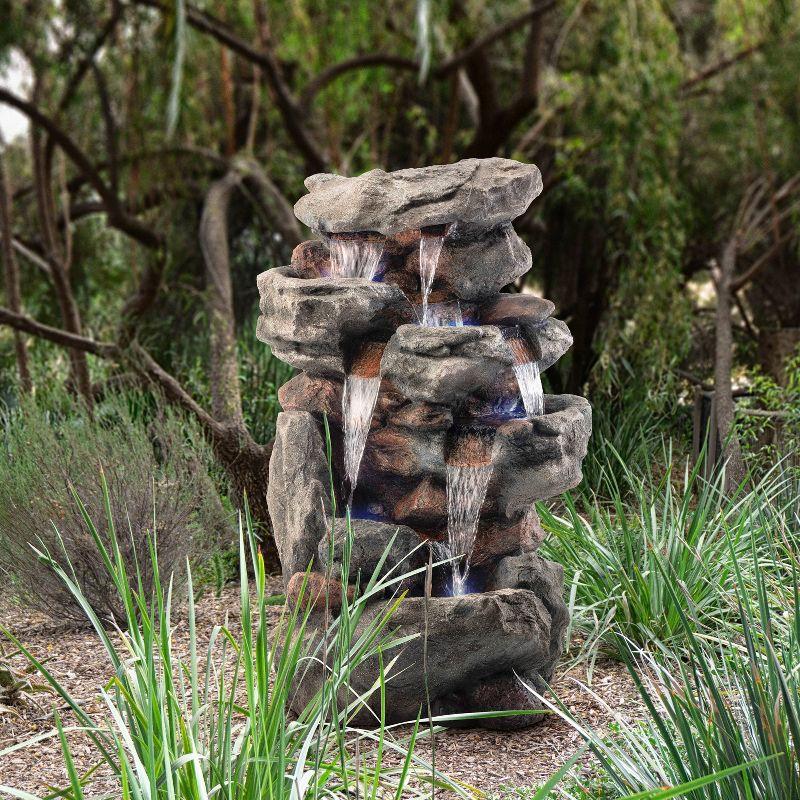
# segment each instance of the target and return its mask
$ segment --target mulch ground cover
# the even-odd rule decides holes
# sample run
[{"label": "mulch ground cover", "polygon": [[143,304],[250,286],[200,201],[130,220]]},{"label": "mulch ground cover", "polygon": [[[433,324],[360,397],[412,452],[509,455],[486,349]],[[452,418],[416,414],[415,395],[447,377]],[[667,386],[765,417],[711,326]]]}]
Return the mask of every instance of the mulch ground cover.
[{"label": "mulch ground cover", "polygon": [[[580,737],[563,721],[548,715],[538,726],[517,732],[499,732],[474,728],[444,731],[435,735],[435,764],[440,770],[497,798],[543,782],[581,747]],[[98,690],[110,680],[110,663],[94,631],[61,625],[37,612],[0,600],[0,626],[12,631],[94,717],[103,718],[107,714]],[[0,759],[0,783],[41,795],[55,786],[64,786],[67,781],[57,737],[53,733],[53,708],[63,715],[64,725],[75,724],[67,708],[50,694],[35,694],[30,701],[0,712],[0,750],[41,735],[48,737]],[[597,661],[592,674],[591,694],[581,684],[588,679],[582,664],[557,675],[552,687],[572,713],[600,730],[612,720],[612,713],[631,721],[642,715],[632,683],[624,667],[613,661]],[[218,598],[208,592],[197,605],[197,629],[201,639],[216,625],[225,621],[234,628],[239,624],[239,587],[229,585]],[[88,770],[98,761],[91,742],[81,732],[68,735],[79,770]],[[116,786],[110,775],[101,768],[93,774],[88,795],[110,793],[113,797]],[[174,637],[177,650],[188,652],[188,625],[177,622]],[[16,670],[25,668],[24,658],[17,656],[11,660]],[[422,742],[419,753],[430,760],[430,744]],[[281,613],[281,607],[271,607],[268,613],[277,621]],[[282,591],[277,578],[273,590]],[[10,644],[3,642],[4,649],[9,652]]]}]

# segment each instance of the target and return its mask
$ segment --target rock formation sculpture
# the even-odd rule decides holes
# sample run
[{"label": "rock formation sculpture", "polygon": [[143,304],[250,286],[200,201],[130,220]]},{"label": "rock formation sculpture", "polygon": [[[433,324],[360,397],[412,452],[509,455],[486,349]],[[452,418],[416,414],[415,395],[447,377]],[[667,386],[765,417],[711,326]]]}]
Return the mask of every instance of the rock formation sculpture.
[{"label": "rock formation sculpture", "polygon": [[[428,542],[438,563],[427,615],[427,689],[435,713],[535,708],[517,675],[537,686],[550,679],[562,647],[568,615],[563,599],[563,569],[535,553],[543,535],[533,504],[577,485],[591,427],[591,408],[585,399],[571,395],[543,396],[540,377],[573,343],[566,325],[552,317],[554,304],[533,295],[501,292],[531,267],[531,252],[511,226],[543,189],[537,167],[496,158],[388,173],[377,169],[355,178],[316,174],[305,181],[309,192],[294,206],[297,217],[320,236],[295,248],[290,266],[269,270],[258,277],[261,300],[258,334],[277,356],[301,371],[280,389],[281,406],[269,477],[268,502],[287,586],[311,565],[312,572],[325,574],[329,558],[341,559],[342,543],[328,541],[332,504],[322,417],[328,416],[333,448],[335,507],[340,516],[351,505],[353,539],[351,574],[371,575],[393,535],[395,544],[382,569],[412,570],[428,563]],[[390,722],[415,718],[425,696],[421,636],[406,645],[386,692]],[[424,618],[423,572],[418,572],[392,621],[402,634],[420,632]],[[497,728],[535,723],[537,716],[515,716],[485,722]],[[309,672],[296,693],[299,704],[316,688]],[[323,625],[322,612],[313,613],[311,627]],[[375,679],[367,674],[361,692]]]}]

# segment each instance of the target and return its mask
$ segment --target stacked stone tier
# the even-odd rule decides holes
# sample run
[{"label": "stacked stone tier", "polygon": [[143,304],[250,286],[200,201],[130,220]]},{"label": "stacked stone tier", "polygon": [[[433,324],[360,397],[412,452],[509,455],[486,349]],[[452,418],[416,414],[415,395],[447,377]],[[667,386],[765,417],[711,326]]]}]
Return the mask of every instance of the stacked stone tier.
[{"label": "stacked stone tier", "polygon": [[[275,355],[300,371],[279,390],[280,407],[267,496],[288,592],[309,566],[329,598],[341,598],[345,590],[325,575],[338,575],[345,526],[330,524],[345,508],[343,390],[346,375],[381,380],[352,503],[352,583],[374,571],[390,541],[394,542],[382,570],[419,571],[399,587],[408,593],[394,622],[403,631],[419,630],[422,621],[423,565],[428,562],[428,544],[447,538],[447,465],[493,465],[472,555],[474,592],[448,598],[442,569],[429,602],[429,686],[435,710],[441,713],[537,707],[514,675],[521,674],[537,687],[550,678],[559,653],[567,621],[561,568],[535,553],[544,536],[533,506],[578,484],[591,426],[591,408],[585,399],[570,395],[546,395],[543,415],[528,418],[521,407],[514,365],[520,349],[544,371],[562,357],[573,342],[566,325],[554,317],[553,303],[533,295],[503,292],[531,267],[531,252],[510,224],[542,189],[538,169],[499,158],[393,173],[374,171],[358,178],[313,175],[306,183],[309,193],[295,206],[298,217],[321,235],[296,247],[290,266],[271,269],[257,278],[261,298],[258,334]],[[420,643],[407,645],[398,668],[403,674],[389,687],[391,720],[413,719],[423,698]],[[333,277],[332,252],[338,241],[381,245],[380,261],[374,279]],[[421,238],[444,236],[428,301],[438,314],[464,323],[430,328],[419,324],[423,295],[419,261]],[[323,417],[327,417],[333,454],[334,496],[330,495]],[[535,717],[514,717],[486,724],[511,728],[536,721]],[[298,703],[316,687],[311,673],[298,688]],[[323,611],[315,612],[310,629],[323,625]],[[365,691],[374,679],[366,666],[362,682]]]}]

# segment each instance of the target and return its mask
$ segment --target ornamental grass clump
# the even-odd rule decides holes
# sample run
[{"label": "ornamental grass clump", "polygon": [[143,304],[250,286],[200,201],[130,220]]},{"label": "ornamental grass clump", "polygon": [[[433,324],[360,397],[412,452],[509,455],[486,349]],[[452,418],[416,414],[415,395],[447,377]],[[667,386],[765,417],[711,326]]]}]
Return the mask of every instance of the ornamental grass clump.
[{"label": "ornamental grass clump", "polygon": [[[116,632],[110,633],[74,577],[68,550],[36,551],[45,569],[52,570],[83,610],[106,649],[113,677],[101,691],[106,718],[91,715],[18,638],[4,631],[76,717],[70,729],[57,716],[55,722],[70,783],[63,796],[79,800],[91,794],[91,772],[78,772],[65,733],[82,730],[96,749],[97,764],[112,772],[121,798],[135,800],[259,800],[312,797],[429,797],[432,784],[450,790],[456,797],[472,796],[463,785],[445,779],[413,751],[418,737],[428,735],[416,724],[399,737],[383,724],[385,683],[390,676],[394,651],[404,642],[391,632],[391,617],[399,597],[386,603],[382,613],[360,625],[365,606],[394,591],[404,575],[379,580],[376,573],[338,616],[330,615],[324,637],[310,644],[303,635],[314,603],[304,585],[294,606],[283,610],[277,622],[270,615],[265,569],[247,513],[240,531],[240,625],[217,625],[203,636],[197,627],[191,569],[187,566],[187,586],[181,616],[188,629],[188,647],[180,649],[175,638],[177,597],[171,577],[161,572],[156,538],[152,536],[148,553],[153,573],[152,587],[145,589],[138,562],[132,574],[119,544],[129,531],[118,533],[106,482],[101,485],[107,514],[103,526],[96,526],[83,501],[75,500],[111,587],[124,611]],[[375,730],[356,727],[351,722],[366,706],[367,695],[357,695],[349,685],[354,669],[376,660],[380,665],[371,691],[381,696],[381,713],[374,718]],[[322,664],[325,678],[318,692],[294,719],[286,712],[298,677],[313,664]],[[0,785],[0,792],[30,800],[31,796]],[[255,565],[254,578],[248,578],[247,562]],[[24,744],[0,753],[2,759]]]},{"label": "ornamental grass clump", "polygon": [[[52,570],[43,569],[33,548],[60,556],[68,552],[72,578],[94,611],[107,624],[125,619],[125,609],[72,495],[77,491],[92,520],[111,515],[116,530],[126,531],[116,544],[129,576],[137,574],[147,595],[153,590],[154,575],[148,553],[148,536],[156,543],[160,568],[177,582],[184,578],[187,558],[197,565],[220,541],[229,542],[235,537],[235,522],[225,513],[210,474],[211,454],[199,431],[180,414],[160,406],[145,394],[128,393],[107,396],[90,412],[79,402],[28,401],[19,410],[6,412],[0,434],[0,571],[8,590],[26,604],[63,621],[86,624],[85,612],[77,598]],[[102,470],[109,492],[105,496],[96,478]],[[106,549],[111,547],[109,539],[103,538]]]},{"label": "ornamental grass clump", "polygon": [[599,761],[603,771],[623,797],[630,791],[652,791],[660,787],[690,782],[712,774],[722,774],[718,780],[695,790],[690,796],[698,800],[796,800],[800,795],[800,586],[797,555],[800,542],[800,498],[795,481],[778,479],[773,471],[767,503],[747,512],[749,521],[761,520],[741,552],[741,536],[731,527],[723,531],[722,538],[733,574],[728,590],[733,613],[715,633],[688,600],[675,564],[663,555],[655,558],[653,568],[664,583],[667,601],[678,620],[671,640],[675,647],[644,647],[624,635],[624,623],[608,632],[616,654],[626,663],[644,710],[644,719],[634,722],[617,719],[614,734],[594,730],[556,701],[545,700],[547,706],[579,731]]},{"label": "ornamental grass clump", "polygon": [[[563,564],[572,581],[570,599],[573,628],[585,636],[585,652],[593,659],[599,652],[622,659],[619,643],[625,639],[644,649],[689,654],[690,647],[685,635],[687,623],[704,640],[728,643],[741,631],[736,600],[736,590],[754,586],[754,566],[748,558],[753,541],[761,557],[773,531],[791,522],[791,491],[787,496],[787,473],[776,467],[756,485],[727,495],[723,470],[709,480],[704,480],[702,459],[691,469],[680,470],[669,451],[664,453],[665,472],[661,478],[643,478],[626,468],[621,458],[617,467],[624,477],[624,489],[607,483],[609,502],[597,502],[582,509],[567,496],[564,513],[556,513],[540,504],[539,511],[544,528],[550,535],[542,548],[548,557]],[[784,568],[774,562],[764,579],[771,589],[778,589],[786,576]]]}]

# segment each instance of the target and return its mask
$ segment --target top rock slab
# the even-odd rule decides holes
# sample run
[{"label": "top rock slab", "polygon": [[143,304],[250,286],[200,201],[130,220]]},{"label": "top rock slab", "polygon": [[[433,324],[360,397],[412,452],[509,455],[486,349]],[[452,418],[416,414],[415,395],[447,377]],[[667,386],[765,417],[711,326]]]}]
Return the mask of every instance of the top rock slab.
[{"label": "top rock slab", "polygon": [[319,233],[348,233],[364,231],[376,231],[388,236],[423,227],[461,222],[487,228],[511,221],[522,214],[542,190],[541,174],[536,166],[502,158],[465,159],[453,164],[401,170],[389,173],[376,169],[357,177],[347,177],[322,173],[309,176],[304,183],[310,192],[296,203],[294,210],[297,218]]}]

